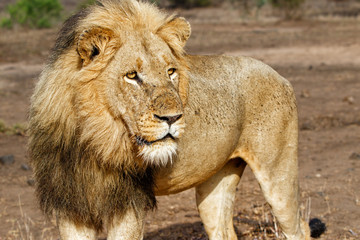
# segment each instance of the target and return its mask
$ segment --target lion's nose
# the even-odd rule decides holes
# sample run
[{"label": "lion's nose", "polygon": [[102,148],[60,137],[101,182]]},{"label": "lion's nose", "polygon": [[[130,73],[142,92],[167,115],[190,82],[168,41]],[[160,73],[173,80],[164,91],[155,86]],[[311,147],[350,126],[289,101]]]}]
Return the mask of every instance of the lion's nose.
[{"label": "lion's nose", "polygon": [[167,122],[167,123],[169,126],[176,122],[177,121],[182,117],[182,114],[175,115],[171,116],[161,116],[154,114],[154,117],[162,121]]}]

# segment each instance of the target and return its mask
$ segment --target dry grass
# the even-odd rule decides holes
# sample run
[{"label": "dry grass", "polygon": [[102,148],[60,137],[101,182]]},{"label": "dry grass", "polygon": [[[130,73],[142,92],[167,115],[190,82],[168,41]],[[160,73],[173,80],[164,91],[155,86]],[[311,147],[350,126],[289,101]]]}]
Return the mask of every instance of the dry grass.
[{"label": "dry grass", "polygon": [[27,123],[17,123],[11,126],[9,126],[2,120],[0,120],[0,133],[4,133],[8,135],[14,135],[25,136],[28,127]]},{"label": "dry grass", "polygon": [[9,240],[34,240],[34,237],[32,233],[32,228],[33,228],[35,224],[32,220],[23,210],[20,195],[18,198],[18,204],[21,218],[17,219],[10,219],[7,221],[11,221],[13,225],[12,229],[8,232],[7,237],[4,239]]},{"label": "dry grass", "polygon": [[[40,222],[36,222],[23,211],[23,204],[21,201],[20,195],[18,198],[18,205],[20,213],[20,217],[17,219],[9,219],[6,221],[12,222],[13,226],[8,232],[4,240],[35,240],[39,239],[44,240],[51,240],[58,239],[54,235],[54,227],[49,227],[47,221]],[[41,236],[36,236],[35,233],[37,229],[42,229]],[[1,236],[0,240],[2,240]]]},{"label": "dry grass", "polygon": [[243,224],[248,225],[248,230],[241,233],[241,237],[245,237],[247,239],[255,239],[259,240],[274,239],[285,239],[285,237],[282,233],[276,220],[274,216],[272,215],[270,207],[267,203],[263,204],[256,204],[252,206],[251,212],[247,214],[245,213],[239,213],[239,215],[235,217],[235,221],[239,223],[239,224]]},{"label": "dry grass", "polygon": [[[271,212],[270,206],[267,203],[263,204],[254,205],[248,214],[241,214],[234,218],[236,224],[244,224],[248,226],[248,231],[242,232],[239,238],[244,239],[268,240],[273,239],[286,240],[279,227],[277,222]],[[54,234],[54,222],[51,228],[46,222],[40,223],[33,221],[23,210],[20,196],[18,204],[21,218],[13,220],[13,228],[8,233],[4,240],[34,240],[38,239],[45,240],[50,240],[57,239],[58,235]],[[310,216],[310,208],[311,200],[309,198],[306,204],[304,216]],[[39,228],[42,229],[41,236],[34,236],[34,232]],[[352,239],[351,237],[346,239]]]}]

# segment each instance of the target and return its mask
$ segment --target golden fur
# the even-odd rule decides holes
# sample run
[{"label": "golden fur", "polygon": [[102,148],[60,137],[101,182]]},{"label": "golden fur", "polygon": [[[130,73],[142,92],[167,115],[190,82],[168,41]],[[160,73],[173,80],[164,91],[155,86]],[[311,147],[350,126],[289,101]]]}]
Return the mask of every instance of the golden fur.
[{"label": "golden fur", "polygon": [[268,66],[251,58],[218,56],[192,56],[185,54],[183,49],[191,32],[190,25],[185,19],[167,15],[150,4],[133,0],[103,0],[98,4],[71,17],[64,25],[57,40],[49,63],[42,73],[31,101],[29,150],[34,169],[39,203],[46,214],[57,213],[61,240],[85,239],[96,239],[96,233],[106,225],[108,229],[108,240],[123,239],[143,239],[143,218],[147,210],[156,206],[155,194],[169,194],[196,187],[197,205],[203,222],[210,239],[237,239],[232,220],[236,188],[246,164],[253,171],[274,214],[288,239],[310,239],[309,228],[300,216],[297,171],[297,152],[298,136],[296,103],[293,90],[289,82]]}]

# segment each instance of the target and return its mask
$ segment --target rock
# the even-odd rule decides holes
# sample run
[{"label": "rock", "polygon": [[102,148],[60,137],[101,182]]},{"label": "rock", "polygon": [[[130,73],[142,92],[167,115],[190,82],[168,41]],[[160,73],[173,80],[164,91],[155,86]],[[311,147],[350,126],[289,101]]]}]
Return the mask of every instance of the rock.
[{"label": "rock", "polygon": [[326,196],[325,195],[324,192],[317,192],[318,195],[322,197]]},{"label": "rock", "polygon": [[12,155],[4,155],[6,156],[1,156],[0,159],[1,164],[5,165],[9,165],[14,163],[15,161],[14,156]]},{"label": "rock", "polygon": [[31,169],[29,165],[27,164],[22,164],[21,167],[22,170],[27,171]]},{"label": "rock", "polygon": [[315,128],[312,123],[308,122],[304,122],[302,125],[301,123],[300,130],[314,130]]},{"label": "rock", "polygon": [[311,232],[311,237],[314,238],[318,238],[326,231],[326,227],[325,223],[323,223],[320,219],[316,218],[310,220],[309,224]]},{"label": "rock", "polygon": [[29,186],[34,186],[35,184],[35,180],[33,179],[28,179],[27,182]]},{"label": "rock", "polygon": [[355,160],[359,160],[360,158],[360,154],[355,152],[351,154],[349,158]]},{"label": "rock", "polygon": [[357,234],[351,229],[349,229],[349,231],[353,236],[357,236],[359,234]]}]

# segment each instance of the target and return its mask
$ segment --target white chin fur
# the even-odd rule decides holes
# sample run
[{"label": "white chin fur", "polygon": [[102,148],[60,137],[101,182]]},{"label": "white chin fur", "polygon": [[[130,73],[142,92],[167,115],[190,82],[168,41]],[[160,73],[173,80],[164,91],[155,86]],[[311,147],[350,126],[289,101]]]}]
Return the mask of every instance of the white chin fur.
[{"label": "white chin fur", "polygon": [[140,155],[147,164],[162,166],[166,166],[169,162],[172,163],[172,159],[174,155],[176,155],[177,144],[174,142],[168,142],[164,143],[160,142],[161,143],[156,143],[149,145],[145,145],[141,147],[139,155]]}]

